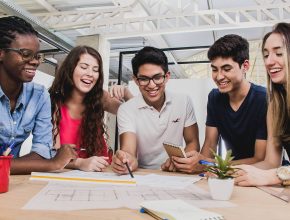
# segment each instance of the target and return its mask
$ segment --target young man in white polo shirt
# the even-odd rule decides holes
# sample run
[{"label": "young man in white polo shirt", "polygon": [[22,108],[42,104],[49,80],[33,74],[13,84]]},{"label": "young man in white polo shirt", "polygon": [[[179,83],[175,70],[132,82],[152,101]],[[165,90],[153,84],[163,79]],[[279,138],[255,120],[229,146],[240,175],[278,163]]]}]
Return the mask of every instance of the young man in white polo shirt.
[{"label": "young man in white polo shirt", "polygon": [[159,49],[151,47],[145,47],[138,52],[132,60],[133,74],[133,79],[138,86],[141,94],[123,104],[119,109],[117,114],[120,139],[120,150],[118,150],[113,158],[112,168],[114,172],[121,174],[129,173],[124,163],[127,163],[132,171],[136,170],[138,167],[152,169],[162,169],[168,171],[176,171],[172,162],[172,158],[168,158],[163,146],[164,141],[177,145],[182,145],[184,138],[186,145],[185,152],[190,152],[199,151],[198,128],[192,103],[189,97],[182,95],[173,94],[165,91],[165,87],[170,77],[167,58],[163,51]]}]

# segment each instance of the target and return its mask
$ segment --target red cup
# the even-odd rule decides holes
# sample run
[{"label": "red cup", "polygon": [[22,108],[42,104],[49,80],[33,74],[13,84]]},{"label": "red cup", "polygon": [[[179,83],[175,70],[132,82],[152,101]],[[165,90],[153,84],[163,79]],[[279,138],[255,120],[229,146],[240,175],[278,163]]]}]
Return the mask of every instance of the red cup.
[{"label": "red cup", "polygon": [[9,182],[10,170],[11,160],[13,156],[11,155],[7,156],[0,156],[0,193],[4,193],[8,191],[9,187]]}]

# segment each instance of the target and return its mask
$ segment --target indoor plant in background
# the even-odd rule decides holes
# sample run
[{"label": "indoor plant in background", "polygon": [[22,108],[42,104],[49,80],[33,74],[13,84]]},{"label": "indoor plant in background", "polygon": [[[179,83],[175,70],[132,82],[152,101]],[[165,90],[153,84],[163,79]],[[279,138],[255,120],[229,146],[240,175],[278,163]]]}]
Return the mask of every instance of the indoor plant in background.
[{"label": "indoor plant in background", "polygon": [[212,198],[216,200],[229,200],[233,191],[234,185],[234,181],[233,177],[235,170],[231,165],[231,163],[234,157],[231,156],[232,152],[230,149],[229,151],[227,151],[225,159],[213,152],[214,156],[214,162],[202,161],[200,161],[200,163],[206,166],[205,171],[209,172],[209,176],[208,181],[209,188]]}]

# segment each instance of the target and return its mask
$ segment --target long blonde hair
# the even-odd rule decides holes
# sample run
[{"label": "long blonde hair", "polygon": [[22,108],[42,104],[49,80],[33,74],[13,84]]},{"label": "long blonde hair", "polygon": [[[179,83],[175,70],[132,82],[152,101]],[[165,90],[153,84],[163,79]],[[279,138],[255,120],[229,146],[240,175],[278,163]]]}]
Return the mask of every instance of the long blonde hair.
[{"label": "long blonde hair", "polygon": [[285,60],[285,64],[286,84],[278,84],[272,82],[269,75],[267,73],[267,85],[268,85],[267,89],[269,100],[272,106],[272,116],[273,122],[272,127],[273,125],[274,136],[278,138],[282,143],[290,143],[290,68],[289,70],[290,62],[290,23],[279,23],[272,29],[274,30],[264,36],[262,44],[262,52],[266,41],[270,35],[274,33],[278,34],[282,36],[284,48],[283,53],[283,57]]}]

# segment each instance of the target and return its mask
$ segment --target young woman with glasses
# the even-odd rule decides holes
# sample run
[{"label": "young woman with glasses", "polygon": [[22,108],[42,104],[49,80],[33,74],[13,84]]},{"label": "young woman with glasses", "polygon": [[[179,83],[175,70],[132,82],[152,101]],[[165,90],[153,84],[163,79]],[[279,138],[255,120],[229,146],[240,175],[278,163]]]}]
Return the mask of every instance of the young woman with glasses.
[{"label": "young woman with glasses", "polygon": [[[10,154],[15,158],[12,161],[11,174],[20,174],[29,173],[33,171],[48,171],[62,169],[72,159],[76,157],[74,150],[69,145],[63,146],[61,150],[57,152],[56,156],[52,159],[51,151],[52,143],[51,107],[48,93],[44,87],[31,82],[36,73],[36,69],[45,57],[39,51],[39,46],[38,34],[29,23],[18,17],[13,16],[11,17],[4,17],[0,18],[0,110],[1,114],[0,121],[0,144],[2,151],[6,150],[9,146],[13,149]],[[20,147],[31,132],[33,136],[31,152],[23,157],[19,157]]]}]

